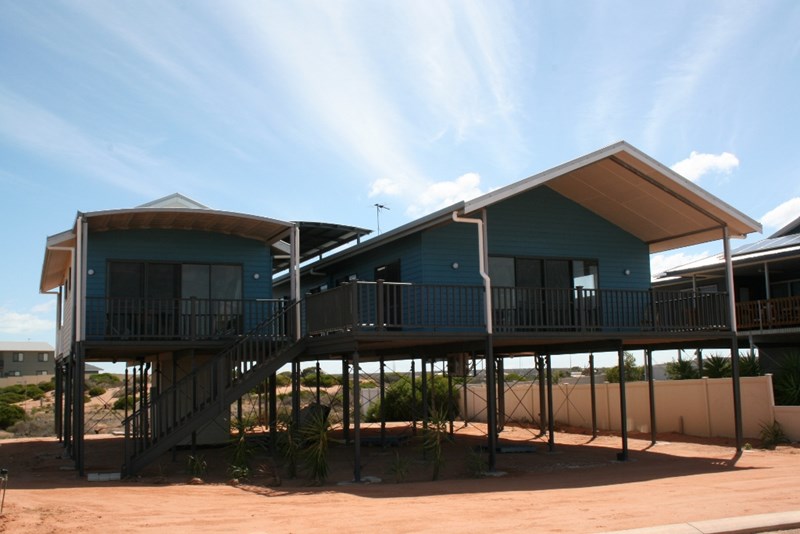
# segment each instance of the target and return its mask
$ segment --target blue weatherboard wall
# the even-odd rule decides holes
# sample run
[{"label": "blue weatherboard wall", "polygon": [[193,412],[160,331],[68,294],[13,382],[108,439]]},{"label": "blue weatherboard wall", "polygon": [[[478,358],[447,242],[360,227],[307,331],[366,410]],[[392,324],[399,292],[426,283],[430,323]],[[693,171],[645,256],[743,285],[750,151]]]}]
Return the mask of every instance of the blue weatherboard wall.
[{"label": "blue weatherboard wall", "polygon": [[[437,227],[424,231],[422,238],[422,252],[424,260],[422,267],[424,284],[483,285],[479,272],[478,237],[478,226],[470,223],[450,223],[445,226]],[[453,268],[453,263],[458,263],[458,269]]]},{"label": "blue weatherboard wall", "polygon": [[[271,273],[271,256],[267,245],[260,241],[210,232],[174,230],[130,230],[125,231],[91,232],[88,237],[87,269],[93,269],[95,274],[87,277],[87,297],[105,297],[106,286],[107,260],[160,261],[182,263],[241,264],[243,268],[243,299],[272,298]],[[261,276],[257,281],[253,276],[256,272]]]},{"label": "blue weatherboard wall", "polygon": [[[597,259],[599,263],[599,284],[601,288],[636,289],[650,288],[649,248],[644,242],[547,187],[540,187],[496,204],[487,208],[489,255],[576,259]],[[631,275],[623,274],[626,269],[630,269]]]}]

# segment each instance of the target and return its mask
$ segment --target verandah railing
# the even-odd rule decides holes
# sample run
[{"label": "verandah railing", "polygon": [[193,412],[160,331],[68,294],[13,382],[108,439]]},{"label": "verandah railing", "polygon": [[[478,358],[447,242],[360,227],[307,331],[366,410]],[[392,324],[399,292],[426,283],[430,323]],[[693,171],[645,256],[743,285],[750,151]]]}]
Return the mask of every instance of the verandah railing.
[{"label": "verandah railing", "polygon": [[[182,298],[166,299],[134,298],[105,298],[87,297],[86,302],[86,335],[88,340],[204,340],[229,338],[242,335],[282,310],[287,302],[279,299],[265,299],[243,300]],[[284,325],[277,324],[274,328],[283,328]]]},{"label": "verandah railing", "polygon": [[[492,291],[492,315],[495,332],[556,331],[723,331],[728,329],[727,299],[725,293],[699,293],[649,290],[494,287]],[[479,331],[485,329],[485,310],[484,288],[479,286],[434,285],[379,282],[352,282],[331,290],[307,296],[305,312],[307,332],[312,335],[343,330],[422,330]]]},{"label": "verandah railing", "polygon": [[800,296],[793,296],[736,303],[737,326],[739,330],[757,330],[794,327],[800,326]]}]

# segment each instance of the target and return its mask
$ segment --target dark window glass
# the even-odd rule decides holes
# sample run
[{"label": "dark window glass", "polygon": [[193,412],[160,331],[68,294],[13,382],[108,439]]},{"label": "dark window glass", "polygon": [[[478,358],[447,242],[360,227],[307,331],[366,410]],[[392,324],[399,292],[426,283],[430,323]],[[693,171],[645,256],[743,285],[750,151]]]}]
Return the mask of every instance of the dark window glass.
[{"label": "dark window glass", "polygon": [[138,298],[142,297],[144,293],[143,274],[143,264],[130,262],[112,262],[109,266],[109,297],[114,298]]}]

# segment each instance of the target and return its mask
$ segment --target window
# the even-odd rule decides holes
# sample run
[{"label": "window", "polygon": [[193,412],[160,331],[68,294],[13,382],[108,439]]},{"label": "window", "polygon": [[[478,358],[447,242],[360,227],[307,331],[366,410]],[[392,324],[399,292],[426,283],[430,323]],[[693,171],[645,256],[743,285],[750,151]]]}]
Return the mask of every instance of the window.
[{"label": "window", "polygon": [[42,352],[38,354],[38,362],[47,362],[48,360],[49,355],[46,353]]},{"label": "window", "polygon": [[12,362],[19,363],[23,362],[24,361],[24,357],[23,353],[13,353],[12,356]]},{"label": "window", "polygon": [[39,376],[44,376],[48,375],[48,371],[46,370],[37,370],[35,374]]},{"label": "window", "polygon": [[6,376],[13,377],[17,377],[21,376],[21,371],[15,370],[17,371],[12,371],[8,372]]}]

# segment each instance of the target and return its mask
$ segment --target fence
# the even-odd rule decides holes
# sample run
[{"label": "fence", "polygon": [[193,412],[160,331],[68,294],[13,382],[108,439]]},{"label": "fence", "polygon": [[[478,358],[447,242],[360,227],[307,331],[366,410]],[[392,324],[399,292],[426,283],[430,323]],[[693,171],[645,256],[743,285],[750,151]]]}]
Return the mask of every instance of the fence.
[{"label": "fence", "polygon": [[[704,378],[693,380],[654,381],[657,432],[674,432],[701,437],[735,437],[732,386],[731,378],[713,379]],[[777,421],[791,440],[800,440],[800,406],[775,406],[772,389],[772,375],[757,377],[741,377],[743,432],[744,438],[758,438],[762,424]],[[587,379],[587,384],[553,384],[554,421],[558,424],[591,429],[591,389]],[[536,418],[540,412],[538,383],[527,382],[509,386],[504,393],[508,412],[504,419],[508,421],[530,422],[532,413]],[[627,426],[630,431],[650,432],[648,382],[630,382],[626,384],[627,412]],[[598,429],[617,431],[621,429],[620,419],[619,384],[596,384],[596,414]],[[468,393],[465,407],[463,396],[459,396],[460,410],[472,420],[485,420],[485,384],[468,385]]]}]

